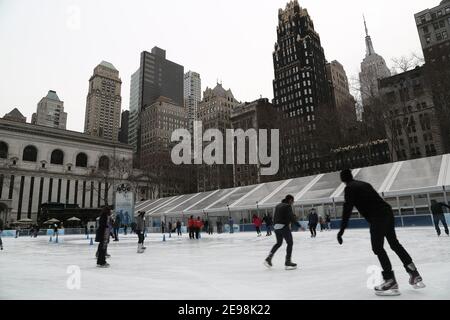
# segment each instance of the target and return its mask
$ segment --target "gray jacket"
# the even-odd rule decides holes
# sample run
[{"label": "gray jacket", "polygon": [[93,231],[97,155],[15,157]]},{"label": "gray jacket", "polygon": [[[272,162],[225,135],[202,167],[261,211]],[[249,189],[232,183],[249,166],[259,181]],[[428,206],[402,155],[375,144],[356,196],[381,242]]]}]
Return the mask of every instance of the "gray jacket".
[{"label": "gray jacket", "polygon": [[136,230],[139,231],[144,231],[145,225],[144,218],[143,216],[140,216],[136,217]]}]

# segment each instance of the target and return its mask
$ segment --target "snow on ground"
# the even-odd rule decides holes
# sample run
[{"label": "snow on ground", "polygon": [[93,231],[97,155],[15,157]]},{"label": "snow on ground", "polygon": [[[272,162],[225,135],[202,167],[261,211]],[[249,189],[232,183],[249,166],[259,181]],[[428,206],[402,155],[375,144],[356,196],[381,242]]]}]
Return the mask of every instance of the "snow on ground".
[{"label": "snow on ground", "polygon": [[[255,233],[242,233],[214,235],[210,236],[204,234],[200,240],[189,240],[187,236],[167,238],[163,243],[161,234],[149,234],[146,240],[147,251],[140,255],[136,253],[137,235],[121,236],[120,241],[110,243],[108,251],[112,256],[108,261],[112,266],[108,269],[97,269],[95,260],[96,244],[92,247],[84,236],[61,236],[59,244],[49,243],[49,237],[27,238],[3,238],[5,250],[0,251],[0,299],[178,299],[207,299],[253,300],[266,299],[283,300],[326,299],[450,299],[450,238],[445,236],[438,239],[433,228],[407,228],[397,230],[400,241],[411,254],[428,287],[422,290],[413,290],[408,283],[408,277],[399,260],[386,244],[387,250],[393,264],[402,293],[400,297],[376,297],[368,286],[373,280],[374,275],[369,266],[378,266],[378,261],[371,251],[368,230],[347,230],[344,236],[344,246],[338,246],[336,239],[336,231],[318,233],[317,239],[311,239],[306,232],[294,233],[294,246],[293,261],[299,264],[299,269],[294,271],[284,271],[285,243],[274,258],[274,268],[270,270],[264,267],[263,262],[275,240],[274,236],[257,238]],[[81,269],[80,289],[69,289],[67,283],[69,278],[68,267],[75,265]]]}]

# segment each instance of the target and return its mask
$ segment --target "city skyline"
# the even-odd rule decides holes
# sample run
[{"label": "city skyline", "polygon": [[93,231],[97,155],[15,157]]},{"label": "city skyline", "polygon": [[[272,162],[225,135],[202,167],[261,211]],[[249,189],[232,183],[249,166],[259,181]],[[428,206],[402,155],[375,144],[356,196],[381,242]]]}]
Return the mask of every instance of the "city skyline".
[{"label": "city skyline", "polygon": [[[241,3],[234,1],[173,1],[169,6],[163,2],[141,3],[134,1],[125,3],[66,1],[46,0],[44,4],[2,0],[0,4],[0,41],[6,44],[0,60],[0,68],[4,75],[0,81],[0,117],[16,107],[30,120],[40,97],[50,90],[55,90],[65,102],[65,109],[68,114],[67,129],[83,132],[85,99],[92,68],[103,60],[113,63],[119,71],[123,82],[122,99],[122,110],[128,110],[129,92],[131,74],[139,67],[139,52],[158,46],[168,51],[168,59],[183,65],[186,71],[195,70],[202,75],[202,92],[207,86],[213,87],[218,79],[227,87],[232,87],[235,95],[244,101],[252,101],[261,96],[272,99],[273,64],[272,59],[273,46],[276,40],[278,9],[286,7],[287,0],[248,1]],[[342,63],[351,81],[357,79],[360,64],[365,55],[365,33],[362,16],[364,12],[377,52],[384,56],[390,68],[392,58],[422,52],[413,14],[424,10],[423,1],[399,1],[390,4],[390,10],[386,11],[383,3],[370,1],[348,1],[339,4],[305,0],[298,3],[314,17],[315,28],[320,35],[327,60],[337,60]],[[36,16],[31,14],[35,8],[48,7],[47,16],[52,17],[51,22],[42,15]],[[198,31],[198,42],[192,43],[192,38],[182,35]],[[341,37],[336,37],[337,25],[342,27]],[[103,10],[107,18],[102,18],[97,15]],[[334,12],[345,12],[344,19]],[[251,24],[247,23],[245,16],[252,17]],[[99,31],[102,35],[102,40],[95,37]],[[437,5],[437,1],[426,5],[430,7]],[[120,20],[108,18],[120,15]],[[22,44],[21,39],[32,39]],[[214,14],[220,9],[221,15]],[[169,24],[164,21],[170,17]]]}]

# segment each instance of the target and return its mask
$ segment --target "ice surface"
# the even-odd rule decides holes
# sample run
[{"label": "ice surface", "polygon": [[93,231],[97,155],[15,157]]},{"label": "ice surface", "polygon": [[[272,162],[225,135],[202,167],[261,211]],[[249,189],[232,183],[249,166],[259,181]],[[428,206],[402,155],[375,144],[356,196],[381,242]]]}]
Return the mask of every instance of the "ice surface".
[{"label": "ice surface", "polygon": [[[108,251],[112,256],[109,269],[96,268],[95,252],[97,245],[91,246],[84,236],[61,236],[59,244],[49,243],[49,237],[27,238],[3,238],[5,250],[0,251],[0,299],[229,299],[233,300],[248,299],[273,299],[277,300],[302,299],[450,299],[450,238],[446,236],[438,238],[433,228],[408,228],[397,230],[400,241],[411,254],[428,287],[422,290],[413,290],[408,283],[408,278],[399,260],[386,244],[387,251],[394,266],[402,295],[398,297],[376,297],[366,284],[371,282],[370,266],[378,266],[378,261],[371,251],[368,230],[348,230],[344,236],[344,246],[339,246],[335,239],[337,231],[319,232],[316,239],[311,239],[306,232],[294,233],[294,246],[293,261],[299,264],[299,269],[294,271],[284,271],[285,243],[275,256],[273,269],[269,270],[263,266],[264,259],[275,241],[274,236],[257,238],[255,233],[239,233],[208,236],[203,234],[201,240],[191,240],[185,235],[181,238],[173,235],[163,243],[161,234],[149,234],[146,240],[147,251],[139,256],[136,252],[138,239],[135,235],[121,236],[120,242],[111,242]],[[67,273],[67,268],[73,265],[79,266],[81,273],[81,286],[79,290],[67,288],[67,281],[71,275]]]}]

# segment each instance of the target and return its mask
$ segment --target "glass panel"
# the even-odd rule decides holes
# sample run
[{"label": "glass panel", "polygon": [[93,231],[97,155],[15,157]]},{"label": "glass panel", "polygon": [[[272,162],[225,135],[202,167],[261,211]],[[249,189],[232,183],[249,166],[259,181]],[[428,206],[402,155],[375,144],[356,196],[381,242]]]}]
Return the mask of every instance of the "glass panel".
[{"label": "glass panel", "polygon": [[[436,193],[430,194],[430,203],[431,201],[432,200],[437,200],[435,201],[445,203],[444,193],[443,192],[441,193]],[[450,199],[448,198],[449,194],[447,194],[447,199]],[[445,211],[445,206],[444,209]]]},{"label": "glass panel", "polygon": [[256,201],[260,202],[263,199],[271,193],[283,183],[286,181],[278,181],[276,182],[272,182],[264,184],[264,185],[254,192],[248,197],[235,205],[235,207],[246,206],[254,205],[256,208]]},{"label": "glass panel", "polygon": [[163,203],[168,200],[167,198],[163,198],[152,202],[139,209],[139,211],[143,211],[148,212],[157,206]]},{"label": "glass panel", "polygon": [[436,186],[438,178],[440,171],[442,156],[427,158],[415,160],[404,162],[390,190],[391,191],[396,190],[400,190],[418,188]]},{"label": "glass panel", "polygon": [[428,202],[428,198],[426,194],[423,194],[419,195],[414,195],[414,203],[416,210],[416,214],[429,214],[430,212]]},{"label": "glass panel", "polygon": [[209,209],[216,208],[227,208],[227,204],[231,206],[232,204],[244,196],[256,187],[257,186],[253,185],[251,186],[247,186],[239,188],[237,191],[223,199]]},{"label": "glass panel", "polygon": [[414,215],[414,209],[413,205],[412,198],[411,196],[407,196],[403,197],[399,197],[399,200],[401,212],[402,215]]},{"label": "glass panel", "polygon": [[[379,190],[379,189],[386,178],[389,172],[393,165],[394,164],[390,164],[380,165],[378,166],[362,168],[359,172],[355,177],[356,180],[358,180],[370,183],[373,186],[375,190]],[[344,191],[343,191],[340,196],[344,196]]]},{"label": "glass panel", "polygon": [[190,211],[202,210],[204,209],[213,203],[232,191],[234,189],[223,189],[219,191],[212,196],[202,201],[193,207],[188,210]]},{"label": "glass panel", "polygon": [[[158,213],[164,212],[162,210],[167,206],[169,206],[169,203],[173,200],[177,198],[177,196],[173,196],[173,197],[168,198],[163,202],[153,207],[155,208],[159,208],[157,210]],[[145,211],[148,213],[151,211],[150,213],[154,213],[155,211],[155,209],[151,210],[147,210]],[[161,205],[161,207],[158,206]]]},{"label": "glass panel", "polygon": [[294,179],[284,187],[278,192],[266,201],[265,204],[277,204],[281,202],[285,197],[286,195],[290,194],[294,196],[297,194],[306,187],[308,183],[309,183],[317,176],[308,176],[310,177],[306,177],[298,178]]},{"label": "glass panel", "polygon": [[201,193],[196,196],[190,200],[174,209],[175,210],[170,212],[182,212],[184,211],[191,206],[205,198],[214,192],[215,191],[209,191],[211,192],[207,192]]},{"label": "glass panel", "polygon": [[335,172],[336,173],[330,173],[325,175],[316,183],[314,185],[301,199],[302,200],[319,199],[326,198],[330,197],[333,193],[341,184],[340,177],[339,173]]},{"label": "glass panel", "polygon": [[394,214],[394,215],[398,216],[399,214],[398,209],[398,205],[397,198],[395,197],[393,198],[385,198],[384,200],[392,207]]}]

